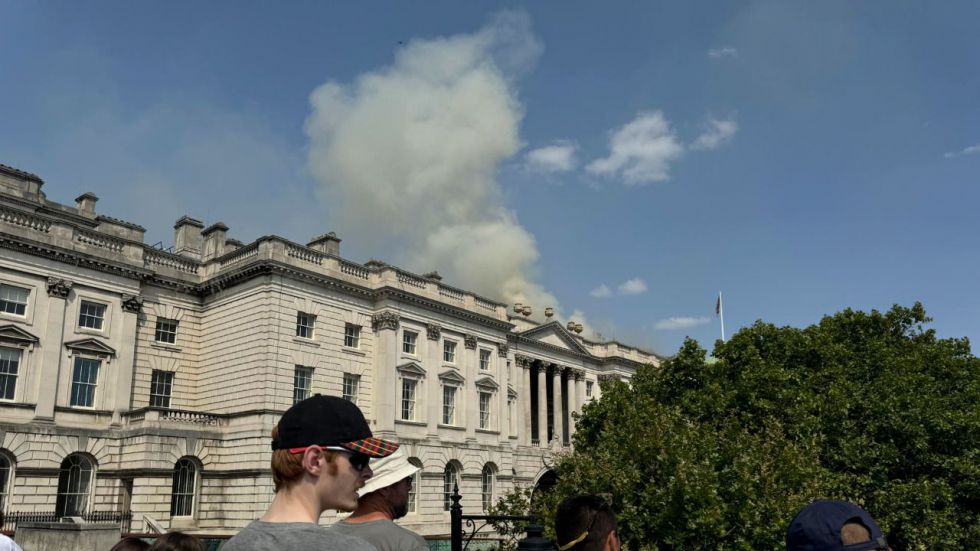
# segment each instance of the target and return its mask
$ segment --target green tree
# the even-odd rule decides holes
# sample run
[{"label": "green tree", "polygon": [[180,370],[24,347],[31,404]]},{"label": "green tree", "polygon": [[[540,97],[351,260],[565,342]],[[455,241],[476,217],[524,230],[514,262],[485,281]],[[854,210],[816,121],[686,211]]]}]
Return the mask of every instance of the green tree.
[{"label": "green tree", "polygon": [[587,405],[578,421],[574,452],[557,460],[558,485],[552,494],[536,501],[537,512],[550,519],[559,498],[578,493],[609,493],[620,520],[623,539],[634,549],[770,549],[782,547],[786,527],[797,510],[813,498],[840,498],[863,504],[882,526],[895,549],[980,548],[980,360],[971,354],[967,339],[937,339],[921,304],[908,308],[896,306],[886,313],[845,310],[803,330],[759,322],[738,332],[727,343],[716,342],[712,362],[698,344],[690,339],[660,368],[642,367],[630,383],[604,383],[602,398]]}]

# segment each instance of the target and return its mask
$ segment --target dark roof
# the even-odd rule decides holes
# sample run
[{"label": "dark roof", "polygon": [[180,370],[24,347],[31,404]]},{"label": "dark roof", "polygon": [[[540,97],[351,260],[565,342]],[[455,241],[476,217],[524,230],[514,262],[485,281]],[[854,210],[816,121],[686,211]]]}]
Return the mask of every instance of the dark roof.
[{"label": "dark roof", "polygon": [[40,177],[36,175],[4,164],[0,164],[0,173],[4,173],[24,179],[34,181],[40,184],[44,183]]}]

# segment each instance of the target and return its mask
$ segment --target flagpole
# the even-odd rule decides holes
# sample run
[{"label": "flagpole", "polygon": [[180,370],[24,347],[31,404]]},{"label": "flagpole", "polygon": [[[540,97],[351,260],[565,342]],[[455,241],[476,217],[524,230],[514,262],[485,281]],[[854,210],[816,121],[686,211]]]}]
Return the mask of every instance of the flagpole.
[{"label": "flagpole", "polygon": [[723,307],[722,294],[719,290],[718,297],[718,314],[720,318],[721,332],[721,338],[724,343],[726,341],[725,334],[724,318]]}]

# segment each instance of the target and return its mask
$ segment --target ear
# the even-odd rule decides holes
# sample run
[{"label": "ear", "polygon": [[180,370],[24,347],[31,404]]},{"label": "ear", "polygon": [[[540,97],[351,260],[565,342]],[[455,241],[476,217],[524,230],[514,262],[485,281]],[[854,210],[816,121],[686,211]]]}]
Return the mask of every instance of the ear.
[{"label": "ear", "polygon": [[321,449],[317,446],[310,446],[303,454],[302,465],[306,471],[314,475],[319,475],[322,469],[321,460],[323,455]]},{"label": "ear", "polygon": [[613,528],[607,536],[603,547],[603,551],[620,551],[620,542],[617,531],[617,530]]}]

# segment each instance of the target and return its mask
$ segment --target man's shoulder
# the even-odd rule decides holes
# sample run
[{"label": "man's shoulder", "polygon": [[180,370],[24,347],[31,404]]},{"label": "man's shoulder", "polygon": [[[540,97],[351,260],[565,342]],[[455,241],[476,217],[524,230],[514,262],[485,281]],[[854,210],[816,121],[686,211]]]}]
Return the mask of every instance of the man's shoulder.
[{"label": "man's shoulder", "polygon": [[315,547],[319,549],[334,549],[346,551],[376,551],[372,545],[360,538],[335,532],[311,523],[272,523],[260,521],[253,521],[222,547],[222,551],[258,551]]}]

